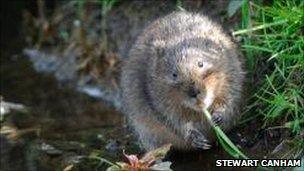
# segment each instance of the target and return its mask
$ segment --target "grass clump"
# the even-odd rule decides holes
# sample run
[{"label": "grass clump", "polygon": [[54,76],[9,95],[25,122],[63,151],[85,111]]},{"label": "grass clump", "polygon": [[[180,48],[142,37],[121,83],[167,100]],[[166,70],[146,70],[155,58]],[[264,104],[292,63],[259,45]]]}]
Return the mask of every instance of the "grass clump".
[{"label": "grass clump", "polygon": [[[261,3],[261,1],[252,1],[244,0],[242,7],[242,30],[234,31],[233,36],[242,36],[243,44],[242,48],[247,57],[247,64],[251,81],[254,85],[252,88],[252,97],[250,106],[248,110],[250,115],[254,117],[262,115],[264,122],[263,128],[271,128],[290,129],[292,139],[297,139],[303,136],[304,130],[304,38],[304,1],[298,0],[275,0],[270,4],[266,5]],[[297,143],[302,149],[304,149],[304,143]]]}]

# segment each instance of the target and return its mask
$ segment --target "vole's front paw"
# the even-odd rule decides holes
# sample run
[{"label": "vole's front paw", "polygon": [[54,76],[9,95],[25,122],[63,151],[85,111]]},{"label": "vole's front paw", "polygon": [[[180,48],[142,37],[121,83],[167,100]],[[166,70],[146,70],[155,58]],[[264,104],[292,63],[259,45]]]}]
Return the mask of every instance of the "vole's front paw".
[{"label": "vole's front paw", "polygon": [[187,132],[186,138],[188,142],[189,141],[193,147],[200,149],[205,149],[203,150],[209,149],[211,148],[211,144],[201,132],[196,129],[189,129]]},{"label": "vole's front paw", "polygon": [[212,120],[215,125],[219,126],[223,124],[223,118],[222,114],[223,116],[222,112],[218,111],[214,111],[212,114]]}]

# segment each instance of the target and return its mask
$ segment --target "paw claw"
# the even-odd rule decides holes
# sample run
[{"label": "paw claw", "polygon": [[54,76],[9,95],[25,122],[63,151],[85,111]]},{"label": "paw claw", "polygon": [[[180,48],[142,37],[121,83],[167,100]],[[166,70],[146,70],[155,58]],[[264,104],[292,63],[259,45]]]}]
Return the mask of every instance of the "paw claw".
[{"label": "paw claw", "polygon": [[204,142],[198,141],[194,141],[190,144],[194,147],[200,149],[210,149],[212,146],[209,144]]},{"label": "paw claw", "polygon": [[216,112],[213,112],[212,116],[212,120],[214,124],[218,126],[218,125],[222,125],[223,121],[222,113],[220,112],[214,111]]},{"label": "paw claw", "polygon": [[207,140],[203,134],[199,131],[195,129],[192,129],[188,131],[188,136],[187,138],[190,143],[191,141],[191,145],[196,148],[201,149],[205,149],[203,150],[209,149],[211,148],[211,144],[209,140]]}]

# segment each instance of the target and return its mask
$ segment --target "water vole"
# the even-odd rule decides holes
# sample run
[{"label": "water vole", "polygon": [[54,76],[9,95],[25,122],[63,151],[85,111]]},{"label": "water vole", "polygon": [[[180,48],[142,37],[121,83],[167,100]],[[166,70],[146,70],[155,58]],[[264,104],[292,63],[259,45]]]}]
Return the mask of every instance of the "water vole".
[{"label": "water vole", "polygon": [[128,59],[123,64],[121,79],[122,92],[123,96],[123,108],[136,132],[138,133],[140,140],[145,149],[153,149],[165,143],[172,143],[174,147],[182,149],[188,149],[197,148],[206,149],[210,148],[210,144],[214,139],[214,134],[209,124],[201,117],[203,116],[197,102],[201,102],[211,111],[213,119],[225,130],[229,130],[233,125],[239,116],[238,107],[240,102],[242,88],[244,77],[242,66],[241,57],[238,53],[234,44],[227,35],[223,32],[221,27],[206,17],[201,15],[185,12],[175,12],[155,21],[146,28],[138,38],[130,51]]}]

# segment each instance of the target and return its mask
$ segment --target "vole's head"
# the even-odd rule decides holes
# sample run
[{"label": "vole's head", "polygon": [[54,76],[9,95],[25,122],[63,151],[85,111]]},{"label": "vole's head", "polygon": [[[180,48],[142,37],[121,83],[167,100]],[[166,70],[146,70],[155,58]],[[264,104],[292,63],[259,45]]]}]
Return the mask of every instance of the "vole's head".
[{"label": "vole's head", "polygon": [[204,107],[210,107],[219,96],[223,96],[223,93],[227,84],[227,80],[226,76],[228,72],[226,59],[222,57],[224,55],[217,49],[205,48],[194,46],[180,46],[176,48],[163,50],[158,52],[158,58],[155,59],[155,69],[153,75],[153,79],[158,82],[158,86],[161,86],[162,93],[173,100],[175,104],[198,111],[201,111],[199,104],[203,104]]}]

